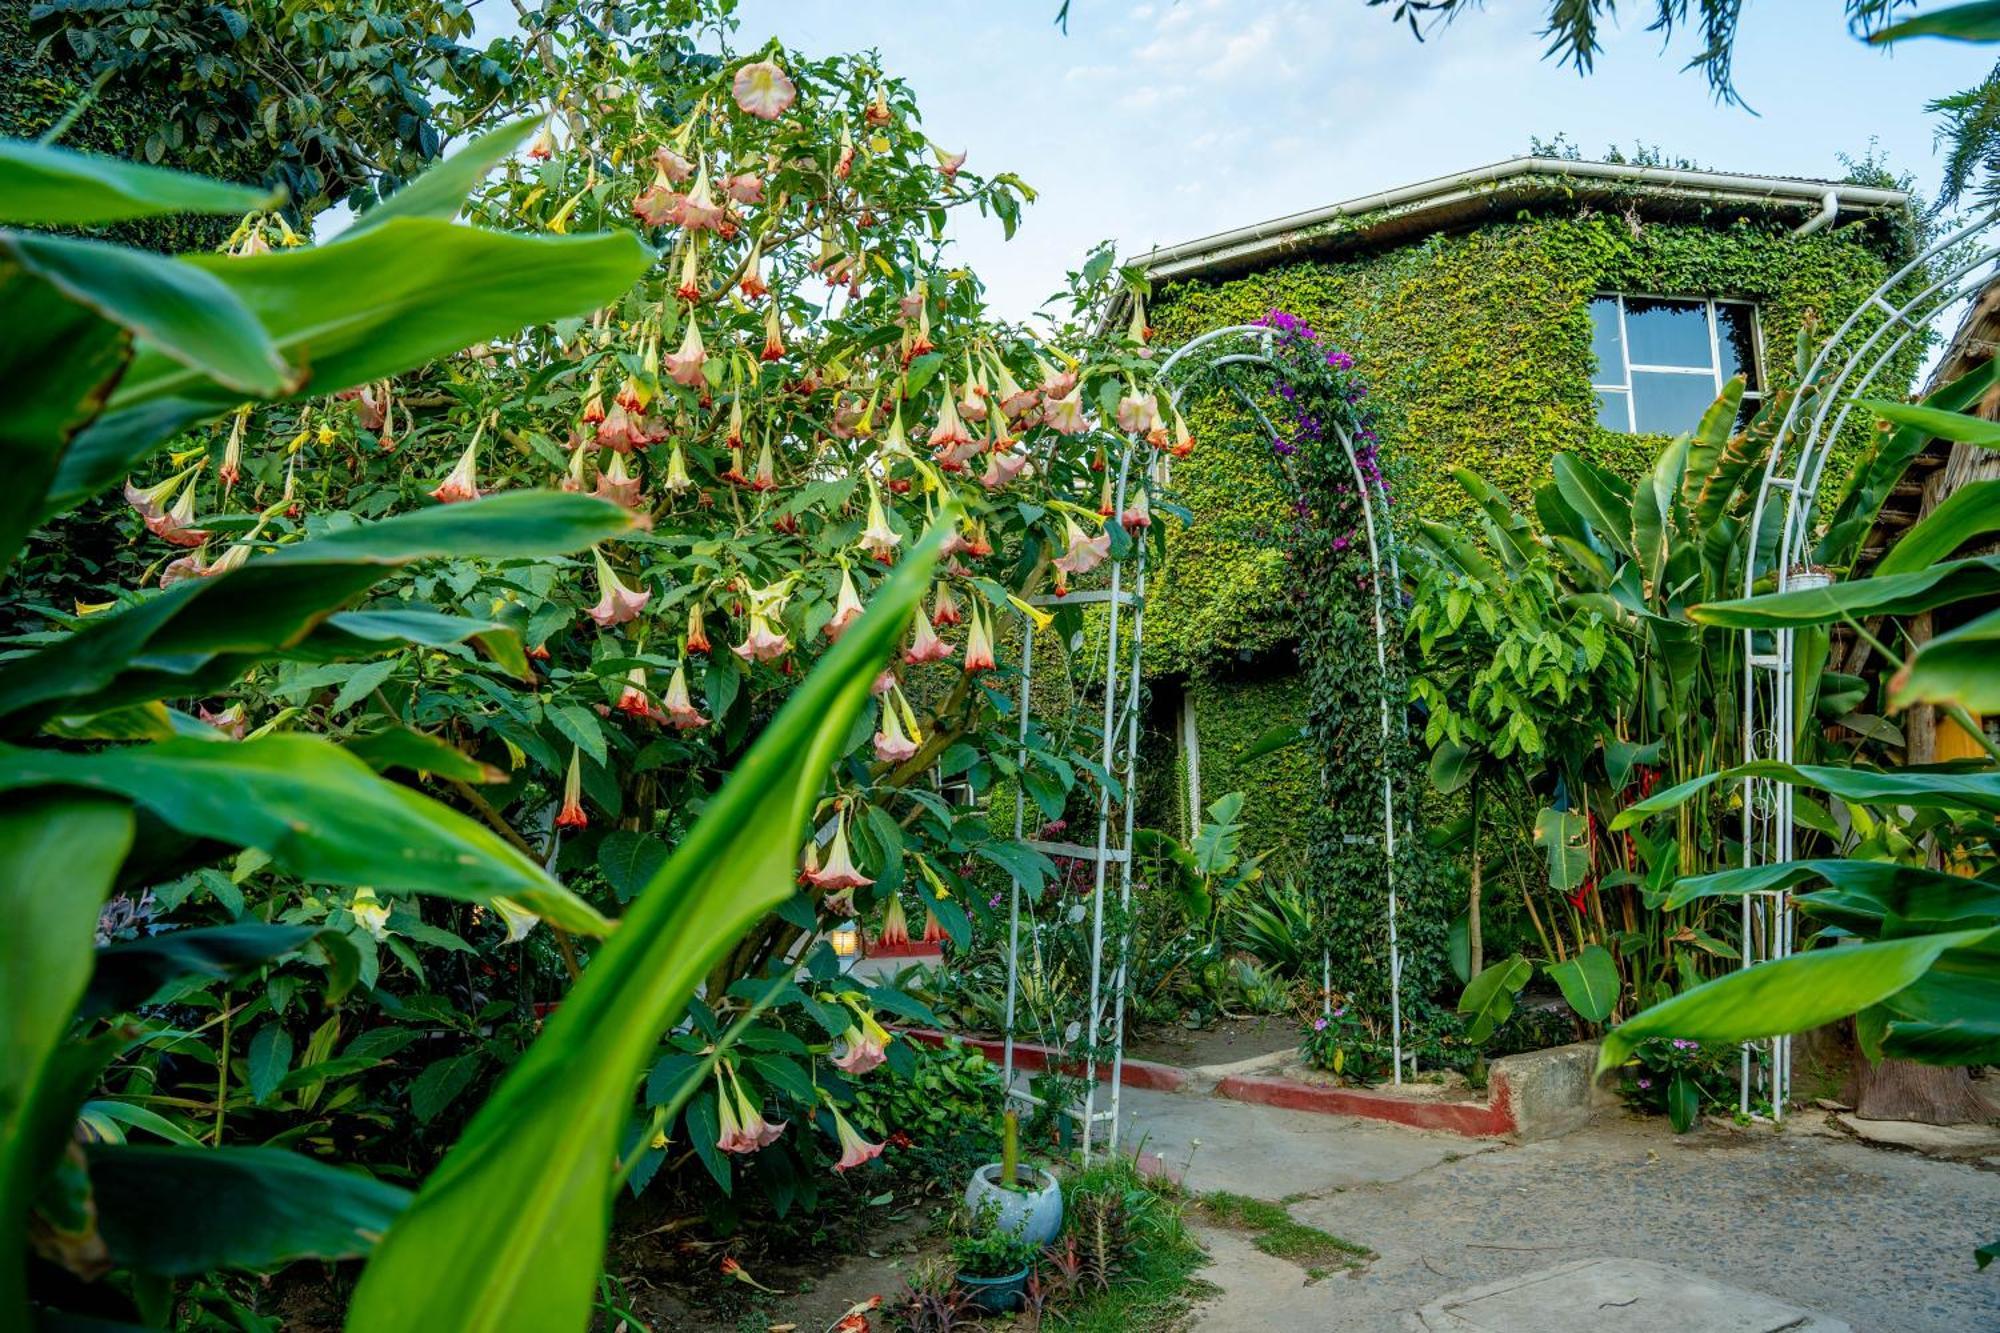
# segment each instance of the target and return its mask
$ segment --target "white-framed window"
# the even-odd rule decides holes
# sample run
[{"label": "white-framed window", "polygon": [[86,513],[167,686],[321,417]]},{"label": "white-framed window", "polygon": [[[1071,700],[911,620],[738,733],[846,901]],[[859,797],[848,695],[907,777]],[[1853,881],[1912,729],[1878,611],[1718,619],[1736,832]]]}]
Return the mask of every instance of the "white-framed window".
[{"label": "white-framed window", "polygon": [[1749,301],[1608,294],[1595,297],[1590,304],[1596,365],[1593,380],[1599,425],[1623,433],[1678,434],[1692,430],[1730,378],[1741,373],[1747,382],[1738,425],[1753,417],[1762,400],[1761,343],[1756,306]]}]

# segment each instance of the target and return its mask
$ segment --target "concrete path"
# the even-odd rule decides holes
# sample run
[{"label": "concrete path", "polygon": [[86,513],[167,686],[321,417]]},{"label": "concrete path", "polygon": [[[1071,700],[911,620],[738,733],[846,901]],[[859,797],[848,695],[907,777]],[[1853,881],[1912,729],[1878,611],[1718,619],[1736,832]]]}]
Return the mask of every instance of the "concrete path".
[{"label": "concrete path", "polygon": [[[1311,1333],[1422,1328],[1417,1311],[1484,1286],[1593,1258],[1641,1260],[1684,1271],[1690,1297],[1733,1300],[1746,1312],[1793,1307],[1863,1333],[1947,1333],[2000,1328],[2000,1264],[1983,1274],[1974,1267],[1973,1248],[2000,1235],[2000,1171],[1869,1146],[1808,1114],[1782,1132],[1707,1128],[1675,1137],[1663,1122],[1616,1114],[1558,1140],[1512,1145],[1404,1130],[1377,1122],[1286,1111],[1178,1094],[1126,1092],[1122,1140],[1159,1156],[1196,1193],[1221,1189],[1289,1204],[1294,1218],[1376,1251],[1379,1257],[1352,1274],[1311,1281],[1297,1265],[1261,1253],[1242,1232],[1198,1227],[1215,1261],[1200,1274],[1219,1291],[1196,1315],[1202,1333]],[[1532,1322],[1489,1326],[1532,1333],[1648,1327],[1598,1310],[1563,1312],[1558,1285],[1538,1288],[1551,1302],[1528,1301]],[[1716,1327],[1691,1308],[1682,1329]],[[1651,1303],[1678,1278],[1647,1285]],[[1591,1268],[1593,1282],[1621,1270]]]}]

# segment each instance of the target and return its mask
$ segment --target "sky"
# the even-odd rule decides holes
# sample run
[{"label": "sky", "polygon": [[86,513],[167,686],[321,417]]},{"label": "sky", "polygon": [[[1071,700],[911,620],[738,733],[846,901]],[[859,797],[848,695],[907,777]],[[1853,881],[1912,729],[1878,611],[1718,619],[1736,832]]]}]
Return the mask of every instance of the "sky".
[{"label": "sky", "polygon": [[932,138],[969,153],[968,171],[1014,171],[1041,193],[1010,243],[993,220],[969,215],[954,223],[958,254],[981,275],[999,315],[1027,318],[1095,242],[1114,238],[1125,255],[1507,158],[1563,133],[1590,158],[1643,143],[1713,169],[1815,177],[1844,175],[1840,157],[1875,151],[1933,195],[1940,173],[1926,101],[1975,83],[1993,63],[1992,49],[1918,40],[1886,53],[1851,38],[1831,0],[1750,0],[1736,56],[1737,88],[1757,113],[1716,104],[1700,74],[1679,72],[1695,45],[1682,35],[1665,51],[1632,2],[1622,28],[1609,25],[1593,76],[1541,58],[1544,3],[1491,0],[1423,43],[1364,0],[1073,0],[1067,36],[1051,23],[1060,0],[741,0],[736,48],[752,49],[771,33],[812,54],[878,48],[888,71],[910,81]]}]

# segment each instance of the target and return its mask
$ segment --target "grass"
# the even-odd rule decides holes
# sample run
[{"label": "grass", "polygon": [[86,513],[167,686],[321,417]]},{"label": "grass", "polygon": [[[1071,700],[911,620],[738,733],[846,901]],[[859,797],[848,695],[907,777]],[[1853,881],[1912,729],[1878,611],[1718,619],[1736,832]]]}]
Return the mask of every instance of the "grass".
[{"label": "grass", "polygon": [[1194,1301],[1215,1289],[1193,1275],[1208,1259],[1185,1226],[1180,1196],[1173,1185],[1141,1176],[1130,1159],[1121,1157],[1079,1173],[1064,1182],[1066,1229],[1081,1216],[1080,1206],[1097,1197],[1114,1196],[1123,1201],[1127,1250],[1110,1288],[1050,1311],[1046,1326],[1070,1333],[1161,1333],[1182,1328]]},{"label": "grass", "polygon": [[1299,1265],[1316,1278],[1334,1271],[1356,1269],[1376,1255],[1370,1249],[1294,1219],[1285,1205],[1218,1190],[1202,1196],[1198,1203],[1203,1214],[1218,1225],[1252,1233],[1252,1244],[1261,1251]]}]

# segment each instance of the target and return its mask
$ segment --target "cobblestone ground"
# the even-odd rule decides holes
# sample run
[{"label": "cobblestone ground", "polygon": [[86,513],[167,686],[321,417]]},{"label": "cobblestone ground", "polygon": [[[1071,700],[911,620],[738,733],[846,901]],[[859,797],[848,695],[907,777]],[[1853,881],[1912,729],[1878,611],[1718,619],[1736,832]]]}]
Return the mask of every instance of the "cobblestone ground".
[{"label": "cobblestone ground", "polygon": [[[1646,1258],[1846,1321],[1858,1333],[1957,1333],[2000,1329],[2000,1264],[1983,1273],[1974,1267],[1974,1246],[2000,1237],[2000,1171],[1990,1164],[1944,1161],[1856,1142],[1812,1112],[1782,1132],[1710,1128],[1675,1137],[1662,1122],[1616,1115],[1563,1138],[1436,1160],[1387,1177],[1324,1185],[1290,1201],[1294,1218],[1376,1250],[1378,1257],[1354,1275],[1311,1280],[1296,1266],[1256,1251],[1240,1233],[1206,1232],[1216,1262],[1201,1274],[1222,1290],[1196,1317],[1203,1332],[1402,1329],[1408,1313],[1446,1294],[1569,1260],[1603,1256]],[[1334,1157],[1343,1133],[1372,1138],[1380,1128],[1326,1117],[1323,1130],[1292,1136],[1292,1150],[1307,1154],[1322,1133]]]}]

